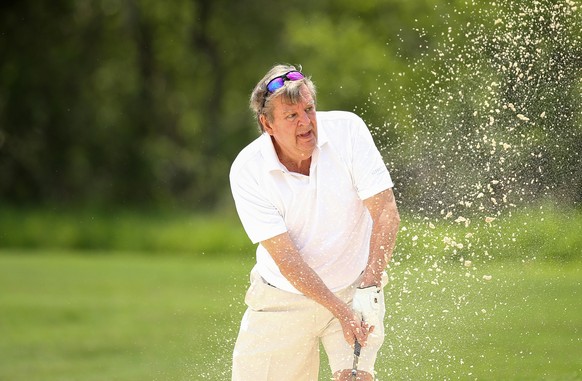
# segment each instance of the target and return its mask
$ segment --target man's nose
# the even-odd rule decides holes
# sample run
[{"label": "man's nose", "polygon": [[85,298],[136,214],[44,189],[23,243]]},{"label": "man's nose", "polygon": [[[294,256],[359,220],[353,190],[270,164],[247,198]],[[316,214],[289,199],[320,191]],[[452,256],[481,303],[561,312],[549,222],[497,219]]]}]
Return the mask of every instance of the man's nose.
[{"label": "man's nose", "polygon": [[306,111],[302,111],[300,114],[299,123],[301,125],[309,125],[311,121]]}]

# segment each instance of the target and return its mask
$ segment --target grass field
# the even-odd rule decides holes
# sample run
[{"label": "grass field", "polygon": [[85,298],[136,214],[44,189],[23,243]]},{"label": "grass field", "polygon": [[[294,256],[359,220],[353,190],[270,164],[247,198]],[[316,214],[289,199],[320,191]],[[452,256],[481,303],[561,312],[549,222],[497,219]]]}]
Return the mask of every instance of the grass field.
[{"label": "grass field", "polygon": [[[5,249],[0,252],[0,381],[62,381],[229,380],[231,353],[244,306],[242,302],[252,258],[249,253],[218,257],[177,255],[171,256],[149,256],[107,252],[82,253]],[[386,288],[388,313],[386,342],[377,366],[379,380],[582,380],[582,261],[494,261],[474,264],[469,267],[453,261],[438,263],[412,259],[392,265],[391,282]],[[329,379],[323,362],[321,380]],[[491,280],[485,281],[482,275],[491,275]]]}]

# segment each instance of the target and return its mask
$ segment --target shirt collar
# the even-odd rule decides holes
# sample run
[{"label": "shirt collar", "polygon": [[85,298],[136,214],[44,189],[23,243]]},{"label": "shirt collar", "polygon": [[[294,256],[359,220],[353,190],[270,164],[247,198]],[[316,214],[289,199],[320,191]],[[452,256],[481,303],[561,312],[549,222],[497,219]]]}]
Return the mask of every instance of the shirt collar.
[{"label": "shirt collar", "polygon": [[328,142],[328,137],[326,133],[325,128],[323,128],[323,124],[318,122],[318,126],[317,130],[318,132],[318,136],[317,147],[320,148],[325,144]]},{"label": "shirt collar", "polygon": [[272,141],[271,136],[265,132],[261,135],[260,140],[261,154],[265,162],[266,167],[267,171],[281,170],[282,169]]}]

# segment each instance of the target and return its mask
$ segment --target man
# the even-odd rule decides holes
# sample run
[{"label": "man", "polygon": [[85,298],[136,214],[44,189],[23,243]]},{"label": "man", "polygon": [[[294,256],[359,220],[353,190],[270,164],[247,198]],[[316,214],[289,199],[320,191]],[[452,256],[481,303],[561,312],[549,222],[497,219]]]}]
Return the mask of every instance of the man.
[{"label": "man", "polygon": [[[314,83],[293,66],[276,65],[257,84],[251,96],[250,106],[257,118],[262,135],[243,149],[233,163],[230,174],[231,190],[241,222],[253,243],[259,243],[256,254],[257,263],[251,272],[251,284],[245,298],[248,308],[243,317],[233,356],[232,381],[283,381],[318,380],[320,342],[327,353],[334,380],[373,380],[376,356],[384,338],[384,297],[382,289],[386,282],[385,268],[392,255],[399,223],[399,218],[392,190],[393,183],[369,132],[361,118],[349,112],[316,112],[316,93]],[[356,376],[352,378],[355,342],[362,345]]]}]

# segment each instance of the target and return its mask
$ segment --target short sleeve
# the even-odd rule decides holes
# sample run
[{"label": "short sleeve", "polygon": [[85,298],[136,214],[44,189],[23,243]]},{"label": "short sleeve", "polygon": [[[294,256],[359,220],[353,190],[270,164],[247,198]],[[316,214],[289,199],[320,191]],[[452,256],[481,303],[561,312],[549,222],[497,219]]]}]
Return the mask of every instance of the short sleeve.
[{"label": "short sleeve", "polygon": [[231,171],[230,176],[231,189],[237,211],[240,219],[245,230],[251,241],[255,244],[283,233],[287,231],[283,218],[276,207],[268,200],[264,191],[257,180],[250,172],[243,169],[238,171]]},{"label": "short sleeve", "polygon": [[379,151],[377,148],[369,131],[362,119],[358,117],[355,122],[355,130],[352,135],[352,173],[354,184],[360,199],[364,200],[394,186],[391,177]]}]

